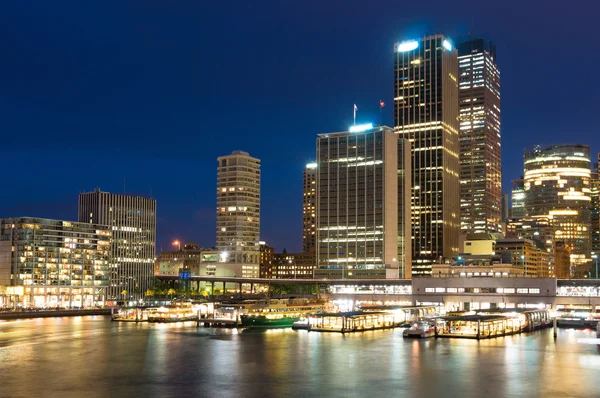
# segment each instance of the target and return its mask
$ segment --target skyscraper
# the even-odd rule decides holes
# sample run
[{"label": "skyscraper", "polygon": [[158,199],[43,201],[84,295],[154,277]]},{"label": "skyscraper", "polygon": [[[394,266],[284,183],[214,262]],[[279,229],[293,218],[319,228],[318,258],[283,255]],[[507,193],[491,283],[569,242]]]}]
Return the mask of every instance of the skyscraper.
[{"label": "skyscraper", "polygon": [[218,157],[217,198],[217,248],[220,252],[220,265],[217,271],[219,275],[243,277],[259,277],[260,252],[259,248],[260,232],[260,160],[252,157],[246,152],[236,150],[230,155]]},{"label": "skyscraper", "polygon": [[303,253],[314,253],[316,246],[316,186],[317,163],[312,162],[312,163],[307,164],[303,174]]},{"label": "skyscraper", "polygon": [[142,297],[146,290],[153,287],[155,250],[156,242],[156,200],[137,196],[114,194],[97,190],[90,192],[79,194],[78,221],[111,226],[111,248],[110,283],[108,294],[110,299],[138,299]]},{"label": "skyscraper", "polygon": [[411,190],[412,275],[431,273],[431,264],[443,258],[449,259],[458,254],[459,216],[459,148],[458,125],[458,63],[457,52],[450,40],[441,35],[436,35],[395,44],[394,51],[395,84],[394,91],[395,117],[395,132],[411,143]]},{"label": "skyscraper", "polygon": [[521,218],[525,217],[526,213],[525,204],[525,196],[524,179],[523,178],[512,181],[511,204],[510,218]]},{"label": "skyscraper", "polygon": [[460,214],[461,232],[465,234],[481,232],[502,232],[502,182],[501,159],[500,102],[500,73],[496,63],[496,49],[493,44],[482,39],[472,39],[458,45],[459,76],[460,166]]},{"label": "skyscraper", "polygon": [[590,217],[591,195],[591,186],[590,179],[591,175],[589,147],[585,145],[556,145],[544,147],[537,146],[532,150],[525,150],[524,171],[525,208],[527,216],[537,219],[545,219],[555,228],[555,241],[563,241],[571,248],[571,265],[576,267],[589,261],[591,248],[591,224]]},{"label": "skyscraper", "polygon": [[350,131],[325,134],[319,134],[317,142],[317,266],[316,275],[323,269],[337,270],[336,277],[349,278],[359,278],[365,275],[372,277],[398,277],[399,270],[398,255],[398,138],[390,127],[374,127],[366,125],[351,127]]},{"label": "skyscraper", "polygon": [[591,242],[591,251],[593,255],[600,255],[600,169],[599,171],[600,163],[600,154],[599,152],[597,161],[594,166],[594,171],[591,176],[591,226],[592,241]]}]

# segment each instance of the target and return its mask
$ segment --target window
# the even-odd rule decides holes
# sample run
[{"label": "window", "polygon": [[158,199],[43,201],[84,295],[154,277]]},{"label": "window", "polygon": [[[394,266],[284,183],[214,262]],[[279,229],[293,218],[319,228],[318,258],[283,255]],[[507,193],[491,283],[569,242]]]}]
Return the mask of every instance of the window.
[{"label": "window", "polygon": [[447,290],[446,289],[442,287],[437,287],[439,288],[435,288],[435,292],[438,293],[443,293]]},{"label": "window", "polygon": [[458,289],[456,288],[447,288],[447,292],[450,293],[457,293],[458,291]]},{"label": "window", "polygon": [[538,288],[530,288],[529,291],[530,294],[540,294],[540,289]]},{"label": "window", "polygon": [[528,293],[528,289],[526,288],[517,288],[517,293],[522,294],[526,294]]},{"label": "window", "polygon": [[435,291],[435,289],[433,288],[425,288],[425,292],[429,292],[430,293]]}]

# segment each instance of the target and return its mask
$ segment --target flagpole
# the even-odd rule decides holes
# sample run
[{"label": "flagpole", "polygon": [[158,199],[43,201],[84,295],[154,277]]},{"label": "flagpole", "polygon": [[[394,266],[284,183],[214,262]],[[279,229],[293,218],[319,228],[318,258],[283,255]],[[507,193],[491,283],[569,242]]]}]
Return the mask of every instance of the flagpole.
[{"label": "flagpole", "polygon": [[356,112],[357,108],[355,103],[353,109],[354,120],[353,121],[353,125],[356,125]]}]

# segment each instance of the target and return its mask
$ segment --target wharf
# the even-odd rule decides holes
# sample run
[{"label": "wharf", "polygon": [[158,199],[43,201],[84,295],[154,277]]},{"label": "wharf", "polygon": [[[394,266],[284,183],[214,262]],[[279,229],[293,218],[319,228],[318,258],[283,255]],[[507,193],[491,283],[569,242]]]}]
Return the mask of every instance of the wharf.
[{"label": "wharf", "polygon": [[357,311],[355,312],[329,313],[321,314],[317,314],[309,316],[307,330],[310,331],[329,332],[348,333],[402,327],[405,323],[405,316],[390,312],[371,312]]},{"label": "wharf", "polygon": [[483,339],[505,336],[539,329],[551,326],[552,321],[549,310],[536,310],[514,311],[503,311],[496,313],[482,313],[474,315],[450,316],[439,318],[436,323],[436,337],[449,338],[460,338]]},{"label": "wharf", "polygon": [[90,309],[68,310],[56,310],[34,311],[18,311],[4,312],[0,313],[0,320],[8,320],[25,319],[38,318],[61,317],[81,316],[96,315],[111,315],[111,308],[100,308],[98,309]]}]

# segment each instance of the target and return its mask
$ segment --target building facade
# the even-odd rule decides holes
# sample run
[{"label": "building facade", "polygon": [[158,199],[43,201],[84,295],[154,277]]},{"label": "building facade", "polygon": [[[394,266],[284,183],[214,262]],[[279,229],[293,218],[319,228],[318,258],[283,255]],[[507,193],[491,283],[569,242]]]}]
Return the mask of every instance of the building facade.
[{"label": "building facade", "polygon": [[342,278],[355,276],[355,270],[379,270],[384,276],[389,269],[391,277],[398,277],[399,264],[398,259],[398,136],[388,127],[375,127],[371,125],[354,126],[347,132],[320,134],[317,143],[317,262],[318,268],[337,270]]},{"label": "building facade", "polygon": [[313,279],[316,266],[316,253],[284,253],[276,253],[273,258],[273,269],[272,278],[279,279]]},{"label": "building facade", "polygon": [[306,165],[303,175],[303,252],[308,253],[314,253],[316,250],[316,203],[317,163],[311,162]]},{"label": "building facade", "polygon": [[525,276],[532,277],[548,277],[553,276],[554,272],[552,266],[553,262],[551,258],[551,254],[547,252],[543,245],[536,244],[536,242],[529,239],[501,239],[496,241],[495,248],[495,254],[500,255],[504,264],[511,264],[514,266],[523,267]]},{"label": "building facade", "polygon": [[266,278],[268,279],[273,278],[273,264],[275,253],[275,249],[267,244],[267,243],[261,240],[259,245],[260,251],[260,261],[259,259],[260,267],[260,278]]},{"label": "building facade", "polygon": [[600,255],[600,172],[599,168],[600,164],[600,154],[599,152],[597,161],[594,166],[594,171],[591,175],[591,213],[590,217],[591,223],[591,251],[593,255]]},{"label": "building facade", "polygon": [[591,175],[589,147],[585,145],[555,145],[546,147],[536,147],[532,150],[525,150],[524,172],[525,207],[527,216],[536,219],[546,219],[555,228],[555,241],[563,241],[571,248],[571,265],[576,267],[590,261],[591,247]]},{"label": "building facade", "polygon": [[182,269],[189,270],[192,276],[201,275],[215,275],[218,262],[218,251],[214,248],[200,248],[198,244],[189,242],[184,244],[180,250],[168,251],[160,252],[157,259],[158,274],[163,275],[178,275]]},{"label": "building facade", "polygon": [[223,271],[232,275],[244,277],[258,277],[260,256],[259,244],[260,236],[260,160],[251,156],[246,152],[235,150],[230,155],[218,157],[217,198],[217,248],[220,252],[220,262],[219,266]]},{"label": "building facade", "polygon": [[525,204],[525,189],[524,184],[525,182],[523,178],[515,180],[512,181],[511,203],[510,218],[514,218],[516,219],[525,217],[526,213]]},{"label": "building facade", "polygon": [[110,284],[108,294],[110,300],[125,299],[140,299],[148,289],[153,288],[154,274],[154,264],[156,253],[156,200],[139,196],[134,196],[104,192],[97,189],[92,192],[83,193],[79,194],[78,218],[79,222],[108,225],[112,231],[111,244]]},{"label": "building facade", "polygon": [[0,307],[16,308],[21,307],[60,307],[65,308],[103,306],[107,302],[106,292],[110,279],[110,250],[111,232],[110,227],[103,225],[26,217],[0,219],[0,297]]},{"label": "building facade", "polygon": [[396,43],[394,49],[394,78],[395,132],[401,137],[407,139],[411,146],[411,205],[412,275],[430,274],[432,264],[444,258],[451,258],[458,253],[459,219],[459,139],[458,118],[459,114],[458,85],[458,54],[450,40],[441,35],[433,35],[418,40]]},{"label": "building facade", "polygon": [[496,49],[493,44],[482,39],[475,38],[458,44],[459,80],[459,104],[460,178],[460,216],[461,232],[466,234],[481,232],[502,232],[502,179],[501,156],[500,95],[500,72],[497,65]]}]

